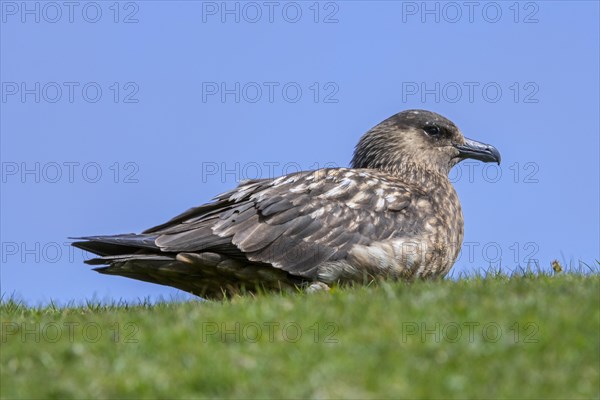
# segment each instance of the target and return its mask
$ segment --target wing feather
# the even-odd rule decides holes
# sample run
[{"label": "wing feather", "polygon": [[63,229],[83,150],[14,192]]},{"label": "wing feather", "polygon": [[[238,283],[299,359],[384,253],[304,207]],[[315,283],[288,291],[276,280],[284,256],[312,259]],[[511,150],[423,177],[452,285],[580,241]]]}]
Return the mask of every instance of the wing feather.
[{"label": "wing feather", "polygon": [[176,252],[190,252],[217,248],[221,251],[237,253],[252,262],[267,264],[301,277],[313,277],[319,264],[344,258],[352,246],[390,238],[399,231],[416,228],[406,224],[403,211],[415,204],[418,191],[412,190],[400,181],[392,181],[390,176],[374,170],[337,169],[302,172],[270,180],[259,180],[243,183],[236,189],[218,196],[214,203],[194,208],[164,224],[146,231],[158,236],[156,243],[163,251]]}]

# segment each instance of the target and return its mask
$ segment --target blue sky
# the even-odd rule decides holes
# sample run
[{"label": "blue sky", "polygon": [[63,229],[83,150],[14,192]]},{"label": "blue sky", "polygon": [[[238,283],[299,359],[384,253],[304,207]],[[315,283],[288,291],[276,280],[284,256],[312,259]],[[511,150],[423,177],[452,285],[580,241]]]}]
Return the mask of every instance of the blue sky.
[{"label": "blue sky", "polygon": [[454,121],[466,136],[495,145],[502,152],[502,166],[477,163],[459,165],[452,174],[465,214],[464,248],[453,272],[472,271],[492,265],[508,270],[534,262],[547,269],[552,259],[592,265],[600,258],[599,217],[599,2],[426,2],[232,2],[167,1],[50,3],[1,1],[0,75],[1,185],[1,291],[33,304],[100,299],[171,298],[179,293],[174,289],[96,273],[83,263],[85,254],[66,245],[68,236],[137,232],[159,223],[236,185],[241,178],[267,177],[322,166],[347,166],[357,139],[372,126],[398,111],[417,107],[439,112]]}]

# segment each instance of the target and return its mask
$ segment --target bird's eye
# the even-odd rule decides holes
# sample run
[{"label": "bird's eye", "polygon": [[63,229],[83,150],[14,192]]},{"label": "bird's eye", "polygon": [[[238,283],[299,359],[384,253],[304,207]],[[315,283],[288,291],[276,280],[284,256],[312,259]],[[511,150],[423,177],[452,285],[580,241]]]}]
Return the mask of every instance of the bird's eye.
[{"label": "bird's eye", "polygon": [[439,127],[435,125],[429,125],[425,127],[424,130],[428,135],[433,137],[437,137],[441,135],[441,131]]}]

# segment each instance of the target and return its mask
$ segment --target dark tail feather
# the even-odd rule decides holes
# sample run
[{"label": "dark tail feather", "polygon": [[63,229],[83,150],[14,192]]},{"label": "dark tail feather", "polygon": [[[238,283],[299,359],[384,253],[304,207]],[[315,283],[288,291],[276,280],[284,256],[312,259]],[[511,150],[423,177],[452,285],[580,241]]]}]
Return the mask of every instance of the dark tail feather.
[{"label": "dark tail feather", "polygon": [[161,250],[155,243],[157,236],[153,235],[122,234],[120,235],[98,236],[78,237],[70,239],[82,240],[71,243],[71,245],[89,252],[102,256],[108,256],[128,254],[132,254],[142,249],[155,250]]}]

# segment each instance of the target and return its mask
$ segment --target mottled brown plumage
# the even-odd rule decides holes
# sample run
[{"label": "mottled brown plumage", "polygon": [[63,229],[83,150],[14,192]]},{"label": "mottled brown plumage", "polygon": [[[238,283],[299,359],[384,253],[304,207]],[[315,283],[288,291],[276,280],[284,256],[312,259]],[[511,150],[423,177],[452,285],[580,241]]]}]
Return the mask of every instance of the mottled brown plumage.
[{"label": "mottled brown plumage", "polygon": [[167,222],[139,234],[87,237],[73,245],[102,256],[86,261],[94,265],[103,265],[97,271],[175,287],[206,298],[215,299],[244,291],[288,289],[317,283],[321,286],[347,282],[367,282],[377,278],[408,279],[444,276],[456,260],[463,238],[463,217],[458,197],[448,178],[449,170],[463,158],[500,162],[499,152],[491,146],[465,139],[454,124],[440,115],[425,110],[409,110],[394,115],[367,132],[357,144],[351,168],[337,168],[300,172],[273,179],[262,179],[243,182],[235,189],[216,197],[214,202],[191,209]]}]

